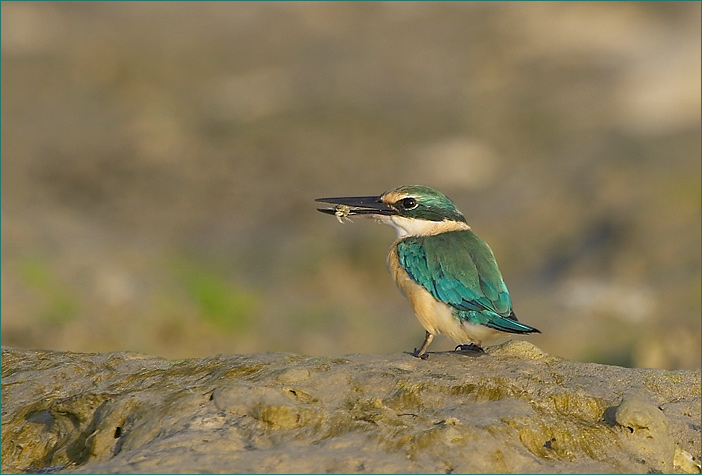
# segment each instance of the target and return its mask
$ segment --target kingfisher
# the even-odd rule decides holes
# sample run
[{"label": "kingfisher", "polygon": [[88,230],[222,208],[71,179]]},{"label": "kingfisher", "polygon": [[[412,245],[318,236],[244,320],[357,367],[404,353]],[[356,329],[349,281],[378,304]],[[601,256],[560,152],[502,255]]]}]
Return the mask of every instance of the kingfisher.
[{"label": "kingfisher", "polygon": [[387,258],[388,270],[399,289],[408,299],[418,320],[426,331],[424,341],[419,349],[414,349],[413,356],[424,359],[428,358],[427,349],[437,334],[446,335],[458,344],[455,350],[470,350],[483,352],[483,343],[514,334],[541,333],[537,329],[519,322],[513,310],[509,293],[490,247],[472,231],[464,216],[447,196],[438,190],[422,185],[403,185],[377,196],[338,197],[319,198],[314,201],[336,205],[331,208],[318,208],[320,212],[335,215],[341,223],[353,216],[369,217],[393,227],[398,236],[391,246]]}]

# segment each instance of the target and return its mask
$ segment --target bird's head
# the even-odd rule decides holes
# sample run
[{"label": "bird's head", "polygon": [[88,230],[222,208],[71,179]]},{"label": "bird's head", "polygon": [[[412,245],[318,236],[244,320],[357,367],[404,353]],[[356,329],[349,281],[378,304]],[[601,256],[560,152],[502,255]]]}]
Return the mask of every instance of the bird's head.
[{"label": "bird's head", "polygon": [[378,196],[342,197],[320,198],[315,201],[337,205],[333,208],[323,208],[318,210],[328,214],[334,214],[341,220],[350,216],[362,216],[371,217],[394,227],[397,231],[398,237],[429,235],[455,230],[470,229],[463,215],[446,195],[435,189],[421,185],[404,185],[388,191]]}]

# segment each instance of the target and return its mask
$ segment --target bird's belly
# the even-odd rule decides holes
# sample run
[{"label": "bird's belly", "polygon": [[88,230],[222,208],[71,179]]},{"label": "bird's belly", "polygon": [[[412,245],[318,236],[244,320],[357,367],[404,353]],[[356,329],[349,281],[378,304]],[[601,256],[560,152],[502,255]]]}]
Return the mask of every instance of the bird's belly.
[{"label": "bird's belly", "polygon": [[474,343],[480,346],[485,343],[491,343],[505,335],[503,333],[482,325],[476,325],[459,319],[454,313],[452,307],[436,300],[427,290],[415,283],[416,288],[412,289],[407,295],[418,319],[424,328],[432,334],[441,334],[445,335],[458,344]]}]

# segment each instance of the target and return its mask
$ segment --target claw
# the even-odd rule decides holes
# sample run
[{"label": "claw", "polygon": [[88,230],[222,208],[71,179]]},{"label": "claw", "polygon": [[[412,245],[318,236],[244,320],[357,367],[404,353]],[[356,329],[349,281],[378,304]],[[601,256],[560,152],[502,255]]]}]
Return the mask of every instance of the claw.
[{"label": "claw", "polygon": [[427,359],[429,355],[425,352],[435,336],[428,331],[426,331],[425,335],[425,339],[420,349],[419,350],[415,348],[414,353],[413,351],[413,356],[418,357],[422,359]]},{"label": "claw", "polygon": [[471,343],[466,345],[464,344],[457,345],[454,351],[471,351],[481,353],[485,353],[484,349],[478,345],[474,344],[475,343]]}]

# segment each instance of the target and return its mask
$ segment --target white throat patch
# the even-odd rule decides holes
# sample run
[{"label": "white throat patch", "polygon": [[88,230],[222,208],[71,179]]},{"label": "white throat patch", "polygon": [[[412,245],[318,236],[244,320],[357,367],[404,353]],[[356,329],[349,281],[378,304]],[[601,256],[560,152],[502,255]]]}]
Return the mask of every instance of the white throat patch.
[{"label": "white throat patch", "polygon": [[440,234],[445,232],[461,230],[471,230],[470,226],[463,222],[447,220],[441,221],[434,221],[418,219],[412,219],[394,215],[389,216],[385,215],[373,215],[373,218],[385,224],[392,226],[396,230],[398,239],[410,236],[423,236]]}]

